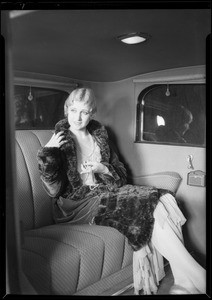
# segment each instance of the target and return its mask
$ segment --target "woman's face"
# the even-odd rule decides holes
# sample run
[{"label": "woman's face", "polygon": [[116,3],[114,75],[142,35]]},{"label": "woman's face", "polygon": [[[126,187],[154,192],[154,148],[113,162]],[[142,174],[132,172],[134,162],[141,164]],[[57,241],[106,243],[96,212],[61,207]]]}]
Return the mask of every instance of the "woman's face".
[{"label": "woman's face", "polygon": [[71,130],[77,131],[80,130],[84,130],[88,124],[90,120],[91,114],[91,109],[89,105],[85,104],[82,102],[75,101],[75,102],[68,107],[68,121],[71,127]]}]

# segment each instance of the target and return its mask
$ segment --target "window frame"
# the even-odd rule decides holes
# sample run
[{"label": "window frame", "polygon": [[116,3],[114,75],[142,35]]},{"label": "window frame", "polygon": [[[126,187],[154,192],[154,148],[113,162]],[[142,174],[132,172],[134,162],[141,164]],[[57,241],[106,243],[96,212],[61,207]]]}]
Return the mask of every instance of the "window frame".
[{"label": "window frame", "polygon": [[[76,88],[78,87],[78,83],[73,80],[71,80],[68,78],[51,75],[46,74],[42,74],[27,72],[18,71],[14,71],[14,74],[13,87],[18,86],[30,87],[34,88],[47,89],[59,91],[68,93],[69,94]],[[50,128],[33,128],[29,129],[21,128],[14,129],[17,130],[46,130]],[[14,126],[15,128],[15,123]]]},{"label": "window frame", "polygon": [[[187,75],[175,76],[168,78],[164,77],[163,79],[158,78],[144,79],[140,78],[133,80],[134,86],[134,100],[135,106],[134,139],[134,144],[152,144],[158,146],[164,145],[173,146],[193,147],[202,148],[206,148],[206,142],[201,145],[196,144],[186,143],[185,144],[181,143],[154,141],[150,141],[139,139],[140,135],[139,130],[142,132],[139,127],[140,118],[139,117],[140,110],[139,109],[143,98],[150,90],[151,86],[156,88],[160,85],[183,84],[205,84],[206,86],[205,74],[200,74],[194,75],[190,74],[192,75]],[[141,110],[141,114],[143,114],[143,110]],[[207,85],[206,88],[207,91]],[[207,105],[207,100],[206,103]]]}]

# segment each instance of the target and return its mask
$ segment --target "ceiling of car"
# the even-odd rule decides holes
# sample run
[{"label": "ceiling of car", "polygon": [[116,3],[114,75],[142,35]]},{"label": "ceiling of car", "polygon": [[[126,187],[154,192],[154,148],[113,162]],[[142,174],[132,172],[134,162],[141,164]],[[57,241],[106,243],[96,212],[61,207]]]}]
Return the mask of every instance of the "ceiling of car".
[{"label": "ceiling of car", "polygon": [[[211,9],[84,9],[75,10],[39,10],[26,12],[20,15],[11,15],[12,50],[13,66],[15,70],[56,75],[81,80],[101,82],[108,82],[117,81],[154,71],[187,66],[202,65],[206,64],[206,38],[210,32],[211,24]],[[149,41],[135,45],[128,45],[120,42],[116,37],[130,32],[143,32],[152,36]]]}]

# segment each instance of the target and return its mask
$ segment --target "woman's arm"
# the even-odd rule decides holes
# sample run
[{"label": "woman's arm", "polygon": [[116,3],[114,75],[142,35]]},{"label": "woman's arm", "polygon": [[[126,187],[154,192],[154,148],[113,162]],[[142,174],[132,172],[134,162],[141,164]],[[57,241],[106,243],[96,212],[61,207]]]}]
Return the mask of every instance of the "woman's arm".
[{"label": "woman's arm", "polygon": [[97,177],[107,185],[110,184],[114,185],[115,184],[119,187],[125,184],[126,184],[126,179],[127,175],[126,174],[126,170],[123,164],[123,163],[120,162],[118,157],[115,151],[110,148],[109,149],[110,153],[110,157],[109,162],[105,162],[103,161],[99,162],[95,161],[88,161],[84,162],[81,166],[82,172],[80,173],[86,173],[92,171],[94,172]]},{"label": "woman's arm", "polygon": [[101,170],[99,173],[97,170],[97,177],[106,184],[112,185],[116,184],[115,185],[119,187],[127,183],[127,173],[123,163],[120,161],[118,156],[114,148],[114,144],[110,141],[107,130],[104,126],[101,126],[101,136],[104,143],[103,150],[104,148],[106,152],[109,151],[109,162],[106,158],[106,160],[103,159],[100,164],[100,168]]},{"label": "woman's arm", "polygon": [[37,155],[38,165],[39,170],[44,188],[48,195],[52,197],[57,197],[60,193],[65,183],[65,179],[62,160],[62,156],[61,152],[59,148],[67,141],[63,140],[63,132],[58,133],[53,135],[48,143],[38,151]]},{"label": "woman's arm", "polygon": [[127,180],[127,175],[126,170],[123,163],[119,160],[118,156],[114,150],[110,147],[110,157],[109,162],[101,161],[100,163],[96,162],[88,162],[88,165],[90,165],[93,171],[100,179],[102,181],[107,185],[117,185],[117,187],[121,187],[122,185],[126,184]]},{"label": "woman's arm", "polygon": [[108,180],[111,181],[111,178],[113,183],[117,184],[118,188],[119,187],[127,183],[127,173],[123,163],[119,160],[118,156],[115,151],[111,148],[110,149],[110,159],[109,163],[103,163],[107,168],[109,172],[110,173],[101,174],[104,176],[104,180]]}]

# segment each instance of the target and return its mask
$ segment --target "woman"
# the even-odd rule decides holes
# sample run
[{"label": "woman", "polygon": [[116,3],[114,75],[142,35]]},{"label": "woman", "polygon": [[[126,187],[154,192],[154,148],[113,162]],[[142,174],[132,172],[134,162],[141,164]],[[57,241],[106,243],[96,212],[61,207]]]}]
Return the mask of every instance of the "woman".
[{"label": "woman", "polygon": [[[44,189],[53,198],[54,216],[55,222],[87,223],[114,227],[126,236],[134,251],[133,262],[135,292],[138,294],[141,287],[145,294],[156,293],[158,284],[157,261],[157,251],[169,260],[175,282],[170,293],[205,293],[205,270],[195,261],[184,247],[181,229],[181,225],[186,221],[178,207],[174,198],[169,191],[152,187],[130,185],[126,183],[126,171],[123,164],[119,160],[117,154],[110,148],[106,129],[98,122],[92,119],[96,111],[96,101],[92,90],[87,88],[78,88],[71,93],[65,103],[64,110],[66,118],[58,122],[55,127],[55,132],[49,141],[38,153],[38,162]],[[152,252],[153,256],[146,254]]]}]

